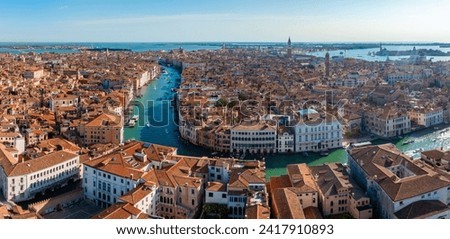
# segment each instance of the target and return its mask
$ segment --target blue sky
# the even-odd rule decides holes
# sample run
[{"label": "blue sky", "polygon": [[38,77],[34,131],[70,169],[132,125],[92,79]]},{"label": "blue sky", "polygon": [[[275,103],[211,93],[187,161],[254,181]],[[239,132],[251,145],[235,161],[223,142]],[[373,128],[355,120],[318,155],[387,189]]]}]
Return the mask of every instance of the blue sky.
[{"label": "blue sky", "polygon": [[210,41],[214,42],[233,41],[256,41],[285,42],[289,35],[294,42],[365,42],[394,41],[405,42],[450,42],[450,0],[291,0],[142,0],[22,0],[8,1],[2,0],[0,4],[0,42],[20,41],[121,42],[189,42]]}]

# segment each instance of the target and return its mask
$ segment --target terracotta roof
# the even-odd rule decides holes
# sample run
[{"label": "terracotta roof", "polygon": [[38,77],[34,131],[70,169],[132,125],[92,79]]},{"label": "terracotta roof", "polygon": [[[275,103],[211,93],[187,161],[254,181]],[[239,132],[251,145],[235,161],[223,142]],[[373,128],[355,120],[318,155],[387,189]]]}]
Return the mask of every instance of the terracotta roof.
[{"label": "terracotta roof", "polygon": [[62,151],[57,151],[41,157],[35,159],[22,162],[16,164],[12,164],[7,160],[2,157],[0,159],[1,164],[5,172],[8,177],[15,176],[19,176],[33,173],[42,170],[78,157],[79,156],[71,152],[64,150],[60,150]]},{"label": "terracotta roof", "polygon": [[318,208],[314,207],[308,207],[303,209],[304,213],[306,219],[323,219],[323,218]]},{"label": "terracotta roof", "polygon": [[445,212],[450,210],[449,206],[437,200],[421,200],[423,201],[418,201],[411,204],[396,212],[395,215],[398,219],[416,219],[425,218],[441,213]]},{"label": "terracotta roof", "polygon": [[436,160],[442,159],[443,157],[446,153],[445,151],[437,149],[434,149],[430,150],[421,152],[421,154],[427,156],[429,158]]},{"label": "terracotta roof", "polygon": [[251,205],[246,207],[245,212],[245,219],[270,219],[270,211],[269,207],[257,204],[255,205]]},{"label": "terracotta roof", "polygon": [[153,191],[152,186],[153,188],[153,185],[147,184],[142,184],[140,185],[119,198],[121,201],[129,203],[132,205],[134,205],[136,204],[148,195]]},{"label": "terracotta roof", "polygon": [[317,187],[310,169],[307,165],[303,163],[304,164],[295,164],[287,165],[287,169],[289,178],[291,182],[292,186],[303,192],[313,192],[318,191]]},{"label": "terracotta roof", "polygon": [[229,183],[229,187],[238,188],[246,188],[251,184],[264,184],[265,182],[265,171],[258,168],[252,168],[248,169],[244,168],[234,168],[231,173]]},{"label": "terracotta roof", "polygon": [[152,169],[154,170],[151,170],[143,176],[143,178],[145,181],[154,183],[157,185],[159,185],[169,187],[174,187],[174,184],[169,176],[165,170],[158,170]]},{"label": "terracotta roof", "polygon": [[139,179],[144,173],[142,170],[136,169],[129,163],[126,160],[121,153],[113,153],[100,158],[85,162],[84,164],[95,168],[121,177],[128,178],[135,180]]},{"label": "terracotta roof", "polygon": [[326,165],[316,166],[311,166],[311,170],[313,174],[318,176],[316,182],[319,188],[323,195],[327,196],[332,195],[336,195],[340,189],[345,188],[351,189],[353,187],[349,180],[349,177],[344,168],[342,164],[338,163],[331,163]]},{"label": "terracotta roof", "polygon": [[208,185],[206,189],[208,191],[225,192],[227,191],[227,187],[226,184],[225,184],[218,182],[211,182],[209,183],[208,184]]},{"label": "terracotta roof", "polygon": [[177,149],[173,147],[164,146],[156,144],[153,144],[149,147],[145,149],[144,150],[144,151],[149,159],[149,160],[154,161],[161,161],[165,159],[165,155],[166,156],[170,154],[175,154],[175,153]]},{"label": "terracotta roof", "polygon": [[[432,169],[426,167],[410,160],[409,157],[403,154],[392,144],[384,144],[386,145],[371,146],[359,148],[356,148],[350,151],[350,156],[363,170],[370,178],[377,182],[392,200],[393,201],[399,201],[434,191],[441,188],[450,186],[450,180]],[[393,166],[401,166],[406,168],[415,175],[401,179],[393,173],[388,168]]]},{"label": "terracotta roof", "polygon": [[121,177],[130,178],[134,180],[141,178],[144,173],[141,169],[148,165],[149,161],[141,161],[133,157],[137,150],[142,149],[143,142],[132,142],[121,147],[114,152],[99,158],[87,161],[83,164]]},{"label": "terracotta roof", "polygon": [[116,126],[121,127],[121,119],[119,116],[115,116],[104,113],[103,113],[92,120],[86,124],[86,127],[92,127],[111,126]]},{"label": "terracotta roof", "polygon": [[290,179],[288,175],[284,175],[280,176],[277,176],[271,177],[268,184],[269,184],[270,190],[274,190],[280,188],[287,188],[292,186]]},{"label": "terracotta roof", "polygon": [[92,217],[91,219],[128,219],[134,217],[138,217],[141,213],[141,211],[130,204],[128,203],[116,203],[111,206],[98,214]]},{"label": "terracotta roof", "polygon": [[53,138],[48,140],[40,141],[37,145],[41,148],[45,147],[50,148],[55,148],[58,146],[60,146],[68,151],[77,152],[81,149],[77,145],[65,139],[61,138]]},{"label": "terracotta roof", "polygon": [[276,128],[273,126],[263,123],[259,123],[257,124],[252,125],[248,125],[240,124],[235,126],[230,130],[241,131],[276,131]]},{"label": "terracotta roof", "polygon": [[288,189],[284,188],[272,190],[272,208],[274,212],[274,216],[278,219],[304,219],[305,217],[302,207],[298,199],[296,194]]}]

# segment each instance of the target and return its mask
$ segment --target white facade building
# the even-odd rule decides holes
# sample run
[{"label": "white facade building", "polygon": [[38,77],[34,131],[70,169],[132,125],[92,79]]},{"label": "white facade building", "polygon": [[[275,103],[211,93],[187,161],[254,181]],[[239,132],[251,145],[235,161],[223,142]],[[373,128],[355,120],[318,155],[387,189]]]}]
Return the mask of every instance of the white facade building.
[{"label": "white facade building", "polygon": [[25,139],[20,133],[14,132],[0,132],[0,143],[3,143],[6,147],[15,148],[17,151],[16,155],[13,155],[14,158],[16,158],[25,151]]},{"label": "white facade building", "polygon": [[52,111],[54,111],[59,107],[65,107],[72,106],[77,107],[80,102],[78,102],[78,97],[74,95],[70,95],[68,96],[64,96],[52,98],[50,100],[50,107]]},{"label": "white facade building", "polygon": [[[440,202],[443,206],[444,211],[448,211],[449,198],[450,192],[450,183],[446,177],[440,176],[438,171],[432,167],[419,161],[413,161],[407,156],[403,154],[392,144],[384,144],[386,145],[370,146],[351,149],[348,162],[352,176],[365,191],[370,198],[377,210],[378,217],[383,218],[399,218],[398,213],[403,209],[417,202],[428,203],[432,201]],[[417,208],[407,213],[412,215],[417,213],[417,217],[422,216],[426,216],[423,209]],[[447,212],[443,218],[449,217]],[[438,213],[440,218],[444,215]],[[437,215],[436,211],[431,213]]]},{"label": "white facade building", "polygon": [[137,186],[140,182],[140,177],[142,172],[123,167],[116,172],[118,173],[109,172],[101,169],[92,164],[88,163],[84,165],[84,173],[83,186],[85,198],[86,198],[96,203],[96,205],[107,208],[118,201],[118,198],[126,194]]},{"label": "white facade building", "polygon": [[279,133],[277,137],[277,152],[282,153],[294,152],[295,148],[294,139],[295,138],[294,134],[291,133],[287,131],[283,132],[279,132]]},{"label": "white facade building", "polygon": [[216,204],[227,205],[228,201],[228,194],[226,184],[225,184],[218,182],[210,182],[205,190],[205,203],[210,204]]},{"label": "white facade building", "polygon": [[276,127],[268,125],[263,123],[264,124],[248,125],[238,125],[231,128],[231,132],[230,151],[233,152],[258,153],[271,153],[277,151],[276,145],[277,139],[277,134]]},{"label": "white facade building", "polygon": [[44,193],[48,190],[60,187],[66,185],[71,180],[77,180],[80,176],[80,169],[79,156],[68,151],[64,150],[54,152],[38,158],[22,162],[18,162],[8,152],[2,144],[0,147],[1,160],[0,175],[0,183],[4,197],[9,201],[19,202],[31,199],[37,194]]},{"label": "white facade building", "polygon": [[444,122],[444,112],[442,108],[438,107],[439,108],[431,109],[415,109],[408,113],[411,119],[411,120],[422,126],[428,127],[440,124]]},{"label": "white facade building", "polygon": [[342,134],[342,127],[339,121],[335,120],[328,121],[324,121],[318,124],[311,124],[303,122],[299,122],[295,127],[295,152],[308,152],[306,151],[318,152],[336,148],[341,148],[342,146],[343,135]]}]

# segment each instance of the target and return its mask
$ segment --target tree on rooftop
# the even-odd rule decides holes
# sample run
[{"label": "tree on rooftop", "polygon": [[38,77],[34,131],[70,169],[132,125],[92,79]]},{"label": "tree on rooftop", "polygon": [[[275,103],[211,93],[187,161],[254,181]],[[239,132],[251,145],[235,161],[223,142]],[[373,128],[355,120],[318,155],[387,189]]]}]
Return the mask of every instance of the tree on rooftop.
[{"label": "tree on rooftop", "polygon": [[218,107],[222,107],[227,106],[229,102],[225,99],[222,98],[220,99],[217,101],[216,100],[215,106]]}]

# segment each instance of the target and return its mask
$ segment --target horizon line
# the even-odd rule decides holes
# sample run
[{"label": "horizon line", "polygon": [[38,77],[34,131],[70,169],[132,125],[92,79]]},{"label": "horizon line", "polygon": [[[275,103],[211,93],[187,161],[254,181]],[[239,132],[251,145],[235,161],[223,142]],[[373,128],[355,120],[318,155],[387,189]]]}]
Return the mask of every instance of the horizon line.
[{"label": "horizon line", "polygon": [[[40,44],[43,43],[52,43],[50,44],[59,43],[86,43],[90,44],[95,43],[122,43],[145,44],[199,44],[199,43],[203,44],[207,43],[208,44],[241,43],[246,44],[255,43],[259,44],[263,43],[272,44],[286,44],[287,40],[285,41],[0,41],[0,44],[13,44],[36,43]],[[349,41],[292,41],[293,44],[450,44],[450,40],[449,42],[415,41],[353,41],[355,42]]]}]

